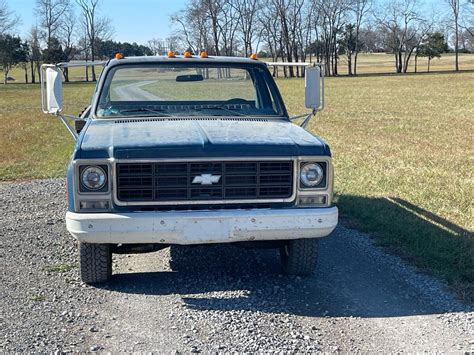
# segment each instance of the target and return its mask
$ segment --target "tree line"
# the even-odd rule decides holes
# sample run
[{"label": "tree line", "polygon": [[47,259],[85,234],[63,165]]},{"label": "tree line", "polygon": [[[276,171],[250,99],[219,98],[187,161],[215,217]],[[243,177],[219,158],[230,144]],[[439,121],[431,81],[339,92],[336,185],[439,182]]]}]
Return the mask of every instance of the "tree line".
[{"label": "tree line", "polygon": [[[111,20],[107,17],[100,14],[100,0],[36,0],[34,12],[37,21],[36,25],[32,26],[26,38],[22,39],[15,33],[19,18],[8,6],[6,0],[0,0],[0,67],[3,71],[5,84],[9,78],[8,74],[14,65],[24,68],[25,82],[37,83],[41,63],[56,63],[77,60],[93,61],[111,58],[119,51],[128,56],[154,55],[148,46],[135,43],[119,42],[112,40],[114,32]],[[95,67],[85,68],[85,77],[87,81],[96,79]],[[68,69],[64,69],[65,80],[69,81]]]},{"label": "tree line", "polygon": [[[297,62],[317,61],[324,64],[326,75],[338,75],[343,61],[349,75],[357,75],[358,55],[362,52],[381,52],[392,53],[394,60],[394,70],[398,73],[406,73],[413,60],[417,71],[418,57],[425,56],[429,61],[447,51],[455,52],[455,70],[459,70],[459,53],[474,51],[474,0],[440,0],[435,8],[429,8],[419,0],[189,0],[185,7],[171,16],[170,20],[175,28],[175,33],[166,39],[154,38],[144,44],[121,42],[114,41],[114,30],[110,18],[101,14],[100,0],[36,0],[34,11],[37,22],[24,39],[15,34],[20,18],[9,7],[6,0],[0,0],[0,65],[6,84],[11,67],[18,66],[24,69],[25,82],[37,82],[41,64],[81,60],[91,61],[112,58],[118,51],[127,56],[164,54],[169,50],[198,52],[205,51],[212,55],[247,56],[255,52],[274,61]],[[290,77],[303,75],[300,68],[285,68],[284,75]],[[93,66],[85,69],[85,79],[95,81],[97,77]],[[68,71],[64,70],[65,80],[69,80]]]},{"label": "tree line", "polygon": [[[194,52],[204,49],[215,55],[248,55],[258,48],[261,55],[270,57],[274,61],[298,62],[313,61],[324,63],[326,75],[338,75],[340,58],[344,55],[349,75],[357,75],[358,54],[362,52],[386,52],[393,53],[395,72],[406,73],[411,60],[425,55],[429,60],[451,49],[455,52],[455,70],[459,70],[459,51],[474,51],[474,2],[470,0],[441,0],[435,8],[429,8],[419,0],[190,0],[186,7],[170,18],[178,28],[177,34],[183,46]],[[293,76],[298,75],[297,69],[290,68],[284,75]]]}]

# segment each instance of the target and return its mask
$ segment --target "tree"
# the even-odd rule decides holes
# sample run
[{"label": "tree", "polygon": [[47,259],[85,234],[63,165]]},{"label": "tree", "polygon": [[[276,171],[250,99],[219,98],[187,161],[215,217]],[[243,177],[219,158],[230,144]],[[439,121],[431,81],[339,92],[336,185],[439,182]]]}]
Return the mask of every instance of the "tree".
[{"label": "tree", "polygon": [[58,33],[62,25],[64,20],[64,16],[71,7],[70,0],[36,0],[36,7],[35,12],[39,19],[40,23],[40,27],[42,30],[42,36],[46,44],[47,49],[50,49],[51,43],[53,37],[58,38]]},{"label": "tree", "polygon": [[117,42],[110,40],[106,41],[102,41],[98,46],[97,44],[98,51],[97,53],[98,57],[110,59],[114,57],[116,53],[120,53],[126,56],[150,56],[155,54],[152,49],[146,46],[135,43],[121,42]]},{"label": "tree", "polygon": [[[279,55],[283,56],[282,55],[280,47],[280,22],[276,14],[276,9],[272,3],[267,6],[263,6],[259,14],[259,20],[262,30],[261,34],[264,40],[264,44],[270,54],[272,61],[277,61]],[[275,68],[273,68],[274,72],[274,76],[277,73]]]},{"label": "tree", "polygon": [[57,38],[53,37],[50,40],[50,46],[44,50],[42,54],[42,58],[44,62],[56,64],[67,60],[67,56],[63,49],[63,48],[60,42]]},{"label": "tree", "polygon": [[258,24],[256,18],[259,10],[262,5],[259,0],[229,0],[229,5],[236,10],[237,16],[237,20],[239,29],[239,33],[241,37],[242,42],[244,46],[244,55],[247,57],[253,53],[253,45],[256,36],[259,31],[256,28]]},{"label": "tree", "polygon": [[470,40],[473,41],[474,33],[474,1],[470,0],[466,0],[466,1],[462,6],[464,10],[463,22],[462,27],[463,27],[465,32],[470,35]]},{"label": "tree", "polygon": [[0,64],[3,71],[4,77],[4,84],[7,84],[8,79],[8,75],[13,66],[14,66],[21,62],[26,62],[27,58],[25,57],[27,56],[26,49],[24,44],[19,37],[15,37],[7,34],[5,35],[0,35]]},{"label": "tree", "polygon": [[224,0],[202,0],[201,2],[202,10],[208,18],[210,23],[211,33],[212,39],[214,43],[214,54],[218,56],[221,55],[220,46],[220,42],[222,34],[222,27],[219,23],[223,12],[223,8]]},{"label": "tree", "polygon": [[21,52],[23,53],[22,55],[24,60],[23,60],[19,62],[19,66],[24,70],[24,77],[26,85],[28,82],[28,69],[29,55],[30,51],[29,46],[27,41],[25,41],[21,43]]},{"label": "tree", "polygon": [[7,4],[6,0],[0,0],[0,35],[8,33],[12,31],[18,23],[20,21],[19,17],[15,15],[13,11],[9,10],[8,4]]},{"label": "tree", "polygon": [[322,17],[320,26],[321,28],[321,39],[324,44],[324,58],[326,73],[329,75],[338,75],[338,37],[342,31],[345,23],[345,19],[347,12],[350,8],[351,2],[350,0],[328,0],[326,1],[322,1],[318,11],[320,11]]},{"label": "tree", "polygon": [[356,39],[355,29],[355,25],[351,24],[347,24],[344,29],[342,37],[340,41],[341,45],[341,50],[346,53],[347,57],[348,71],[348,75],[353,76],[352,63],[352,56],[356,51],[358,43]]},{"label": "tree", "polygon": [[[75,14],[72,7],[65,15],[60,27],[59,32],[59,40],[64,52],[65,61],[69,61],[72,60],[77,51],[75,44],[75,39],[76,19]],[[63,74],[66,82],[69,82],[69,72],[68,68],[63,68]]]},{"label": "tree", "polygon": [[31,75],[31,83],[36,83],[36,73],[40,73],[41,58],[42,54],[41,55],[40,38],[38,26],[35,25],[30,29],[28,41],[29,47],[29,53],[28,58],[30,63]]},{"label": "tree", "polygon": [[396,71],[398,73],[406,73],[411,55],[429,28],[425,19],[421,16],[421,11],[418,7],[418,0],[395,0],[386,3],[385,11],[381,9],[375,16],[383,41],[384,46],[394,54]]},{"label": "tree", "polygon": [[167,51],[166,48],[166,41],[160,38],[153,38],[147,42],[148,47],[150,48],[153,53],[153,55],[165,55]]},{"label": "tree", "polygon": [[[81,9],[83,18],[83,24],[88,42],[92,61],[96,59],[97,45],[103,40],[109,39],[112,33],[112,28],[110,20],[106,17],[100,17],[98,14],[98,7],[101,0],[75,0],[78,5]],[[96,81],[95,67],[92,67],[92,80]]]},{"label": "tree", "polygon": [[[211,39],[209,17],[206,12],[206,9],[202,0],[191,0],[185,9],[171,16],[171,21],[179,25],[179,29],[177,32],[177,36],[182,44],[183,47],[191,48],[194,53],[203,50],[212,53],[211,46]],[[166,46],[168,50],[173,50],[168,44]]]},{"label": "tree", "polygon": [[[283,60],[289,62],[298,61],[299,57],[298,44],[298,28],[301,24],[299,20],[301,19],[301,14],[303,10],[304,0],[272,0],[272,3],[275,9],[280,22],[280,34],[281,42],[280,46]],[[289,67],[289,76],[294,77],[295,75],[293,67]],[[285,75],[286,77],[286,68],[284,68]]]},{"label": "tree", "polygon": [[418,56],[427,57],[428,59],[428,66],[427,71],[430,72],[430,63],[433,58],[440,58],[442,53],[443,53],[447,50],[446,45],[445,38],[443,34],[439,32],[435,32],[429,34],[426,41],[420,45],[419,52]]},{"label": "tree", "polygon": [[459,72],[459,41],[460,29],[459,31],[460,23],[460,1],[458,0],[446,0],[451,10],[452,14],[452,28],[454,31],[454,36],[455,64],[455,70]]},{"label": "tree", "polygon": [[372,0],[355,0],[352,6],[352,10],[354,14],[355,20],[355,32],[354,36],[355,38],[354,61],[353,69],[354,75],[357,75],[357,65],[358,55],[361,49],[361,44],[360,37],[361,27],[368,13],[370,12],[372,4]]}]

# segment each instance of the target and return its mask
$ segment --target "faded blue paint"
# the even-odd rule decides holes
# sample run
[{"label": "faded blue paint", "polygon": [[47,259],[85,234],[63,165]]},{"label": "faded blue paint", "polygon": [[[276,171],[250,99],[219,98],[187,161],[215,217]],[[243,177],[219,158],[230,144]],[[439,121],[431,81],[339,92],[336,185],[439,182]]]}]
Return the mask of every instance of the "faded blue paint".
[{"label": "faded blue paint", "polygon": [[158,158],[207,157],[272,156],[300,156],[304,155],[329,156],[331,151],[325,142],[296,125],[286,121],[278,120],[261,121],[213,120],[133,121],[105,119],[91,121],[85,129],[85,134],[81,135],[80,148],[77,152],[75,159],[113,158],[121,159]]},{"label": "faded blue paint", "polygon": [[72,211],[73,212],[75,211],[74,204],[74,196],[73,175],[73,170],[72,159],[71,162],[68,166],[67,169],[67,191],[68,207],[68,211]]}]

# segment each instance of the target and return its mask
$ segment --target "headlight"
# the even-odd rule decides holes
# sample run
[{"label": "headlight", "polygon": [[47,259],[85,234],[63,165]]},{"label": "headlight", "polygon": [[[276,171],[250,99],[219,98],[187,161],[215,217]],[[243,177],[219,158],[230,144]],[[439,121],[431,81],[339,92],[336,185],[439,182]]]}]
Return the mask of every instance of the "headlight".
[{"label": "headlight", "polygon": [[320,164],[314,163],[308,163],[303,165],[300,172],[300,180],[303,185],[307,187],[315,187],[320,184],[324,177],[324,173],[323,169]]},{"label": "headlight", "polygon": [[104,187],[107,181],[107,176],[103,168],[96,166],[89,166],[82,171],[81,177],[81,181],[83,185],[86,189],[91,191],[95,191],[99,190]]}]

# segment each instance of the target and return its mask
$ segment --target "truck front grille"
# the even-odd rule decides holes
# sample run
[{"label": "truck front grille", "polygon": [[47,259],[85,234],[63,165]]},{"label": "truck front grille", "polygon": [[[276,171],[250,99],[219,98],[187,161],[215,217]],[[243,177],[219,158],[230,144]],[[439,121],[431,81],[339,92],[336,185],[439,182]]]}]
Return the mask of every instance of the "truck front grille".
[{"label": "truck front grille", "polygon": [[135,163],[118,163],[116,167],[117,178],[116,176],[117,196],[118,200],[124,202],[155,202],[191,201],[230,200],[234,201],[245,200],[278,200],[290,198],[293,193],[293,161],[245,161],[211,162],[205,161],[203,162],[171,162]]}]

